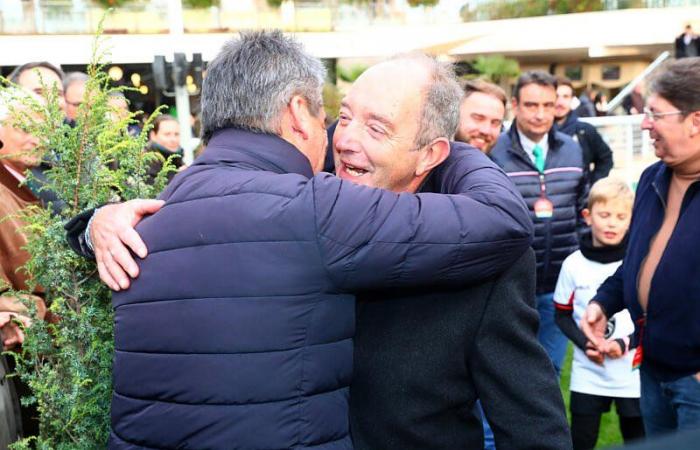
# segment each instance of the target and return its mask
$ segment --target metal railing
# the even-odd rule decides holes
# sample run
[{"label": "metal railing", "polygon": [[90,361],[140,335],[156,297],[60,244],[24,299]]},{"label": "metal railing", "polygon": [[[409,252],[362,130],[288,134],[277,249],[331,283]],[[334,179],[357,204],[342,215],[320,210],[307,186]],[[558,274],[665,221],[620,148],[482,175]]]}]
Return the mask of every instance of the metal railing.
[{"label": "metal railing", "polygon": [[594,125],[613,152],[614,164],[613,173],[625,179],[630,185],[635,186],[643,170],[656,160],[650,140],[648,131],[640,129],[644,115],[625,115],[623,116],[609,116],[585,118],[580,119]]}]

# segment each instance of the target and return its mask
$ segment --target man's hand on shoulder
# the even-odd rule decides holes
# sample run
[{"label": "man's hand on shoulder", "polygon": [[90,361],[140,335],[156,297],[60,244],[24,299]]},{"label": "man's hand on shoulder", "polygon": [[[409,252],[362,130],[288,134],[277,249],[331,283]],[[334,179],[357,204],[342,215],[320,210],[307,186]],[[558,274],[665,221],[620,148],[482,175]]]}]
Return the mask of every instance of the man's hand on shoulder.
[{"label": "man's hand on shoulder", "polygon": [[91,222],[89,231],[100,277],[102,281],[115,291],[128,288],[130,284],[130,278],[138,277],[139,269],[129,250],[133,252],[141,258],[145,258],[148,250],[138,234],[134,229],[135,225],[147,215],[155,213],[163,206],[164,202],[160,200],[141,200],[137,199],[118,204],[109,205],[99,208]]}]

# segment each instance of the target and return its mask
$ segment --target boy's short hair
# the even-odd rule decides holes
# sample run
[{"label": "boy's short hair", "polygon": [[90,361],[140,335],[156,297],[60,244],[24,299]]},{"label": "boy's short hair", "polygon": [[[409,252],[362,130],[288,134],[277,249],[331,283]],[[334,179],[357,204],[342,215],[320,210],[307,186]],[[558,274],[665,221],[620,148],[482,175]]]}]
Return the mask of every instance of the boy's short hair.
[{"label": "boy's short hair", "polygon": [[628,184],[620,178],[610,176],[601,179],[594,183],[590,190],[588,200],[587,206],[589,210],[597,203],[606,202],[610,200],[623,200],[628,201],[631,209],[634,198],[634,193]]}]

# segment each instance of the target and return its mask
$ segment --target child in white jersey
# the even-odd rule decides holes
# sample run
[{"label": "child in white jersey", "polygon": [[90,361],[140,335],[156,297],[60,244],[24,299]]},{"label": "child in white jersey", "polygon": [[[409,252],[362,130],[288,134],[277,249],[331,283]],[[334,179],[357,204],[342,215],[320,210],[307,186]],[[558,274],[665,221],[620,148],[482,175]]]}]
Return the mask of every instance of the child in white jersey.
[{"label": "child in white jersey", "polygon": [[570,388],[571,392],[570,407],[572,419],[572,436],[575,450],[591,449],[595,447],[602,413],[609,411],[614,401],[620,420],[620,428],[625,442],[645,436],[639,405],[640,389],[639,372],[633,370],[633,352],[628,352],[629,339],[634,330],[634,325],[627,309],[609,319],[606,335],[608,346],[604,353],[599,352],[586,338],[578,325],[589,300],[594,296],[598,287],[621,266],[625,250],[626,236],[630,221],[634,194],[624,181],[608,177],[597,181],[590,190],[588,208],[583,210],[584,219],[591,228],[591,233],[582,237],[580,250],[570,255],[563,263],[554,294],[554,300],[556,309],[555,320],[563,332],[575,345]]}]

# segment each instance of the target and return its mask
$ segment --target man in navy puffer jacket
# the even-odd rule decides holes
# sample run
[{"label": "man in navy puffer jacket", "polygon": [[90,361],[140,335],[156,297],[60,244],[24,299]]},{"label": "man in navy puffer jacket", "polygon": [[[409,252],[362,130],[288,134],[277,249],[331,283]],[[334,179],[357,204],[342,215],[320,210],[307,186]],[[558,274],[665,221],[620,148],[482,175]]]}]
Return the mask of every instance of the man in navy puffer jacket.
[{"label": "man in navy puffer jacket", "polygon": [[[485,193],[402,195],[355,185],[326,174],[313,175],[322,165],[326,141],[320,92],[325,74],[319,61],[305,55],[297,44],[277,32],[243,34],[241,40],[229,43],[210,64],[202,96],[204,137],[208,148],[189,170],[174,179],[162,196],[166,202],[161,211],[139,224],[138,231],[149,246],[149,256],[140,263],[140,275],[128,290],[115,294],[115,360],[110,449],[164,448],[265,449],[301,448],[350,449],[347,396],[352,368],[352,338],[354,331],[354,292],[381,287],[432,285],[458,286],[498,273],[520,256],[530,242],[530,224],[493,204],[495,197]],[[423,178],[448,155],[448,139],[437,136],[416,150],[424,168]],[[109,253],[96,255],[103,268]]]},{"label": "man in navy puffer jacket", "polygon": [[539,339],[549,354],[556,369],[560,373],[568,341],[554,322],[553,292],[563,260],[579,248],[578,234],[585,225],[581,215],[587,196],[587,186],[581,147],[568,136],[553,129],[557,82],[553,76],[543,72],[527,72],[518,79],[512,100],[515,119],[509,131],[502,134],[490,154],[492,158],[511,178],[527,203],[535,229],[533,245],[537,263],[537,280],[536,289],[540,324]]}]

